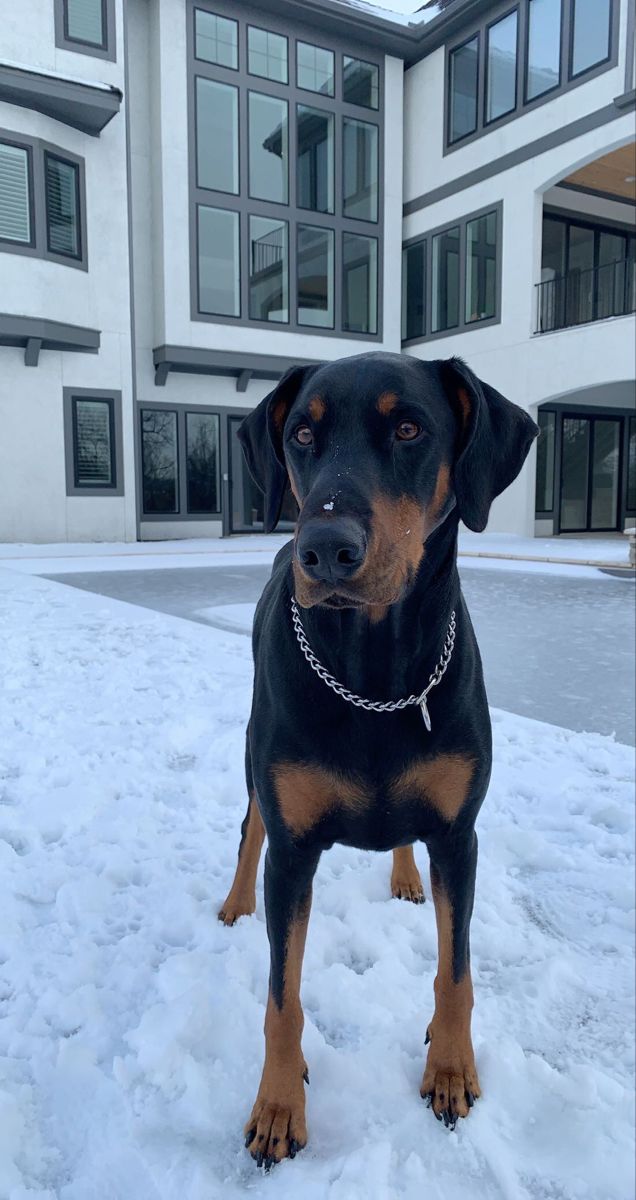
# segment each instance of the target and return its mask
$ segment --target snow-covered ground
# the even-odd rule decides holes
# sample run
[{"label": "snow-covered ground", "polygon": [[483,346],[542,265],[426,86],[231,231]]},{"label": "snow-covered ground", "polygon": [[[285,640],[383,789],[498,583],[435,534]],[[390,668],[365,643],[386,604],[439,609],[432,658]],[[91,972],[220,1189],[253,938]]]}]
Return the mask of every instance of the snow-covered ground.
[{"label": "snow-covered ground", "polygon": [[599,735],[577,734],[495,711],[496,764],[490,794],[480,818],[480,868],[473,930],[474,1038],[484,1097],[453,1134],[434,1121],[418,1095],[436,957],[435,912],[389,899],[389,857],[334,847],[319,866],[303,976],[310,1146],[294,1161],[260,1177],[242,1145],[241,1132],[259,1083],[268,959],[261,888],[256,915],[227,930],[215,918],[232,878],[245,799],[241,764],[251,669],[248,639],[0,568],[0,621],[3,666],[0,697],[0,1200],[233,1200],[247,1196],[299,1200],[633,1200],[633,751]]}]

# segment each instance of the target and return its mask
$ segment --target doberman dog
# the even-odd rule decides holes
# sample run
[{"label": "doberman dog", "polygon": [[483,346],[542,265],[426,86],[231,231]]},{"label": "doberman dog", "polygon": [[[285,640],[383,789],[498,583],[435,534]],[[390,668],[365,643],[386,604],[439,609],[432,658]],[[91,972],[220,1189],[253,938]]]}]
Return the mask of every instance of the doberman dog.
[{"label": "doberman dog", "polygon": [[293,368],[243,422],[239,434],[251,475],[264,494],[265,531],[276,528],[288,480],[300,509],[294,537],[278,554],[256,611],[253,639],[255,678],[245,757],[249,805],[243,825],[236,878],[219,916],[227,925],[255,908],[255,876],[265,832],[268,840],[265,868],[265,904],[271,963],[265,1026],[265,1062],[259,1091],[244,1134],[253,1159],[266,1169],[306,1145],[304,1081],[309,1079],[302,1049],[301,969],[315,873],[322,851],[337,843],[376,851],[393,850],[392,895],[420,903],[425,898],[411,847],[416,840],[427,844],[438,934],[438,969],[434,985],[435,1009],[425,1037],[429,1047],[420,1093],[448,1127],[467,1115],[480,1091],[470,1032],[473,997],[468,943],[477,858],[475,821],[490,782],[491,731],[479,650],[461,589],[456,563],[459,520],[476,532],[485,529],[491,503],[518,475],[538,430],[528,414],[478,379],[460,359],[429,361],[389,353],[370,353],[316,366]]}]

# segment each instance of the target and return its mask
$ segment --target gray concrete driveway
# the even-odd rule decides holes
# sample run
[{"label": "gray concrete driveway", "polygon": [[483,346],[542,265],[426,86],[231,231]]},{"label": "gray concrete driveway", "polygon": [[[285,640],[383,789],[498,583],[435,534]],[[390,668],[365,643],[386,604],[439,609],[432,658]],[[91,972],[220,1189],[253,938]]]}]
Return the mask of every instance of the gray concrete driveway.
[{"label": "gray concrete driveway", "polygon": [[[616,735],[620,742],[634,744],[635,681],[634,676],[634,580],[604,576],[598,579],[469,567],[461,571],[464,589],[480,643],[491,705],[568,728]],[[240,567],[230,564],[212,567],[49,575],[60,583],[207,624],[217,624],[214,614],[201,615],[203,610],[224,606],[226,619],[217,623],[227,628],[227,606],[255,603],[269,574],[269,566]]]}]

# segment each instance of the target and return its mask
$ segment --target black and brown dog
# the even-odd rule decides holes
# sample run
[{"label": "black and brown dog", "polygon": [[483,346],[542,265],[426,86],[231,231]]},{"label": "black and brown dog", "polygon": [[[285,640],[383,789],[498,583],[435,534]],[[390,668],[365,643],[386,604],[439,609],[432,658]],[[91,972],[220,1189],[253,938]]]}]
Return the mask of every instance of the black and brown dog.
[{"label": "black and brown dog", "polygon": [[[477,378],[460,360],[425,362],[401,355],[370,353],[322,365],[292,369],[244,421],[240,435],[251,474],[265,495],[265,530],[275,529],[288,480],[300,509],[295,538],[280,551],[257,609],[253,637],[255,680],[245,759],[250,804],[243,825],[236,877],[219,917],[228,924],[255,909],[255,871],[266,832],[265,899],[271,966],[265,1026],[266,1050],[262,1080],[245,1133],[252,1157],[267,1168],[306,1145],[304,1081],[308,1078],[301,1043],[303,1016],[299,995],[302,961],[315,871],[322,851],[337,843],[376,851],[393,850],[392,895],[420,902],[425,898],[411,847],[416,840],[427,843],[438,932],[438,970],[434,985],[435,1009],[427,1031],[428,1056],[420,1090],[438,1118],[452,1126],[468,1113],[480,1091],[470,1033],[473,994],[468,954],[477,854],[475,820],[487,790],[491,768],[491,731],[480,657],[456,567],[458,522],[478,531],[485,529],[491,503],[518,475],[538,429],[527,414]],[[417,703],[396,711],[368,711],[331,690],[303,655],[292,617],[293,596],[310,649],[328,673],[358,697],[380,702],[421,695],[442,655],[454,612],[457,635],[446,673],[428,697],[432,727],[429,732]]]}]

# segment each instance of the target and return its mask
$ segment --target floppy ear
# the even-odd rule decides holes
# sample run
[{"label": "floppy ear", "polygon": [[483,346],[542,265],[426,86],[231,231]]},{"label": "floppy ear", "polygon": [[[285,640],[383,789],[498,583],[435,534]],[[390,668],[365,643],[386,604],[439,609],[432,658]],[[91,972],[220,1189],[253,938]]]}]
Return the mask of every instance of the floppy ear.
[{"label": "floppy ear", "polygon": [[238,434],[251,477],[264,495],[264,532],[269,533],[275,529],[279,519],[288,478],[283,451],[282,437],[284,424],[291,406],[305,380],[317,370],[318,366],[292,367],[285,373],[277,385],[242,422]]},{"label": "floppy ear", "polygon": [[505,398],[493,388],[479,380],[460,358],[452,358],[444,364],[445,381],[453,405],[458,413],[463,432],[454,471],[454,481],[458,512],[465,524],[473,531],[480,532],[485,529],[493,500],[508,487],[519,474],[534,439],[540,430],[525,411]]}]

